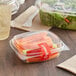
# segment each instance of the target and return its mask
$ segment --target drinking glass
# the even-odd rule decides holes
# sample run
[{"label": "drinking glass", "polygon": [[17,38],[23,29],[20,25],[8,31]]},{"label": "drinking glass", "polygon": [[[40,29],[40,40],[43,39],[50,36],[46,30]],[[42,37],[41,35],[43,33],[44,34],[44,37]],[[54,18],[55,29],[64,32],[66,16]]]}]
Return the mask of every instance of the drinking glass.
[{"label": "drinking glass", "polygon": [[11,20],[11,10],[10,6],[2,4],[0,4],[0,40],[3,40],[9,37],[10,30],[10,26],[11,22],[10,24]]}]

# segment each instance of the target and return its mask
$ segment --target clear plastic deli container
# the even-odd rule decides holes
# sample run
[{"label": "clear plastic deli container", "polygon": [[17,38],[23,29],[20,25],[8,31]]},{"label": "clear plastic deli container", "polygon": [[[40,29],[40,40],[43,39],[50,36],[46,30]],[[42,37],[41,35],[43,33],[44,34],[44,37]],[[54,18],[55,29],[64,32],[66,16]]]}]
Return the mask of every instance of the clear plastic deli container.
[{"label": "clear plastic deli container", "polygon": [[20,34],[13,37],[10,41],[10,45],[11,47],[17,55],[21,60],[26,62],[27,63],[40,62],[48,60],[55,58],[59,56],[61,51],[63,51],[65,47],[64,48],[64,43],[54,34],[50,32],[46,31],[39,31],[37,32],[29,32]]},{"label": "clear plastic deli container", "polygon": [[76,30],[76,0],[36,0],[36,4],[40,9],[40,18],[42,23],[48,26],[52,26],[64,29],[67,29]]},{"label": "clear plastic deli container", "polygon": [[12,14],[18,13],[17,12],[19,9],[20,5],[24,3],[25,0],[0,0],[0,5],[3,4],[10,5],[12,8]]}]

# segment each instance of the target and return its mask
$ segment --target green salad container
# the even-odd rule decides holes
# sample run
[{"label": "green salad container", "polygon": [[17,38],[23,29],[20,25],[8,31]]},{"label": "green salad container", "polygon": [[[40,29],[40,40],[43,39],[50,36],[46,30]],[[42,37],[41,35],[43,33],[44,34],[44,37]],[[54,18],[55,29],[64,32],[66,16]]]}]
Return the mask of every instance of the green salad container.
[{"label": "green salad container", "polygon": [[75,5],[76,1],[76,0],[41,0],[40,8],[40,12],[39,12],[40,14],[40,18],[42,23],[46,26],[50,26],[59,28],[72,30],[76,30],[76,3]]}]

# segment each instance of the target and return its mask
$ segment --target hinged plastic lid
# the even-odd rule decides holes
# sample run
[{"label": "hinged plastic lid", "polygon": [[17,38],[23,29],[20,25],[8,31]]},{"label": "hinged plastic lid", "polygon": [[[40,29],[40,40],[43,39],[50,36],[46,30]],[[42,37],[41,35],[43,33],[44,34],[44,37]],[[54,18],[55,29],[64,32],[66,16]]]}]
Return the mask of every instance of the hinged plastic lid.
[{"label": "hinged plastic lid", "polygon": [[[49,11],[50,10],[56,12],[54,11],[59,12],[61,12],[65,14],[74,15],[76,15],[76,0],[38,0],[39,4],[41,1],[41,4],[45,3],[45,4],[44,7],[47,8],[47,9],[50,7]],[[48,4],[48,8],[46,7],[45,7],[46,5],[47,4]]]},{"label": "hinged plastic lid", "polygon": [[68,50],[70,49],[61,41],[63,40],[59,40],[61,39],[53,33],[48,31],[38,31],[34,32],[30,32],[24,33],[17,35],[14,36],[10,41],[10,45],[11,47],[21,60],[25,60],[28,61],[28,59],[32,58],[36,58],[36,61],[38,57],[40,60],[40,61],[44,61],[49,59],[50,57],[55,56],[55,57],[59,55],[61,51]]}]

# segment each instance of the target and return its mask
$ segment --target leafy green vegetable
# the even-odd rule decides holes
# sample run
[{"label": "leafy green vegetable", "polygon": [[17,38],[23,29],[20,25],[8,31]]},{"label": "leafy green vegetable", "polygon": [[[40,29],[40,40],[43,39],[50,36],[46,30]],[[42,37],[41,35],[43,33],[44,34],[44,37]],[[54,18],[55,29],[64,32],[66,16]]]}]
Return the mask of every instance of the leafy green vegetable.
[{"label": "leafy green vegetable", "polygon": [[66,29],[76,30],[76,16],[68,16],[67,18],[70,22],[66,27]]},{"label": "leafy green vegetable", "polygon": [[[42,10],[40,10],[40,18],[42,23],[48,26],[52,26],[64,29],[67,29],[76,30],[76,16],[69,16],[71,15],[67,16],[65,14],[64,17],[61,13],[55,12],[56,13],[49,12],[45,12]],[[65,16],[66,16],[66,18],[69,22],[69,24],[66,20],[65,22]]]}]

